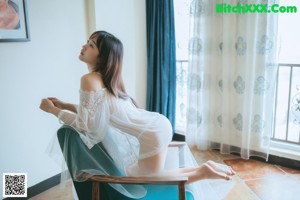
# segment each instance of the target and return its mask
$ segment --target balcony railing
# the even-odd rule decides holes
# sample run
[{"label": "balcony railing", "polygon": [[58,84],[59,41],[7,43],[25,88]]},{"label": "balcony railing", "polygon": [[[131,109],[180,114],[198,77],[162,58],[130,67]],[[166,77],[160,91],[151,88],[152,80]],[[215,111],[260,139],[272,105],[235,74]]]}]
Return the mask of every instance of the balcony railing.
[{"label": "balcony railing", "polygon": [[[286,143],[290,143],[300,145],[300,64],[279,64],[279,71],[277,79],[276,94],[276,98],[274,110],[275,115],[274,122],[274,130],[272,136],[272,140]],[[188,94],[187,93],[188,77],[187,79],[188,71],[188,60],[177,60],[177,78],[176,121],[176,132],[183,134],[186,129],[186,120],[187,98]]]},{"label": "balcony railing", "polygon": [[275,116],[274,129],[272,139],[278,141],[300,145],[300,64],[279,64],[279,68],[277,80],[276,96],[275,109]]}]

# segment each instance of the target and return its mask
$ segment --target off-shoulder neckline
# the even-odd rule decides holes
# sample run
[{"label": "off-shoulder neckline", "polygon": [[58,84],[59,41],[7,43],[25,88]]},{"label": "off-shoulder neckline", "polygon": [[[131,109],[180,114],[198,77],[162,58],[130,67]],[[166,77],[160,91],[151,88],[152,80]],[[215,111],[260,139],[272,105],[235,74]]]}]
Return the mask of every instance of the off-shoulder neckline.
[{"label": "off-shoulder neckline", "polygon": [[94,94],[105,91],[106,89],[107,88],[103,88],[99,89],[95,91],[85,91],[81,89],[79,89],[79,92],[87,94]]}]

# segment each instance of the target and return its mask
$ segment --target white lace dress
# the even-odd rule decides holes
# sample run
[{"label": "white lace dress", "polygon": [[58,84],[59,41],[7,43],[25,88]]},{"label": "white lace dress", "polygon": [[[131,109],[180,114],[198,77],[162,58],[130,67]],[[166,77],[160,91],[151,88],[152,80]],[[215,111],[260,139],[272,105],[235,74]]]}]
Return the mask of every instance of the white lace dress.
[{"label": "white lace dress", "polygon": [[[132,164],[138,160],[153,156],[166,148],[170,142],[172,137],[172,128],[168,119],[164,116],[158,113],[146,111],[146,110],[136,108],[130,99],[126,100],[114,97],[106,89],[102,89],[95,92],[88,92],[80,90],[80,103],[77,109],[77,114],[68,112],[63,110],[59,113],[59,120],[72,127],[79,133],[81,138],[86,145],[91,149],[97,143],[102,142],[110,155],[121,168],[125,169],[127,165]],[[113,147],[112,142],[118,145]],[[128,172],[132,175],[136,172]]]},{"label": "white lace dress", "polygon": [[[68,161],[74,169],[69,169],[74,180],[79,181],[84,181],[89,177],[95,175],[112,175],[109,162],[103,162],[103,160],[95,159],[95,155],[89,152],[96,149],[107,159],[111,160],[115,163],[119,171],[124,175],[127,167],[138,162],[139,159],[143,159],[154,155],[165,149],[171,141],[172,135],[172,128],[167,118],[160,114],[136,108],[130,99],[126,100],[120,99],[113,96],[104,88],[95,92],[88,92],[80,90],[80,102],[77,108],[77,113],[73,113],[63,110],[59,113],[58,117],[60,121],[74,128],[87,148],[80,149],[76,148],[67,156],[68,148],[63,149],[64,159]],[[111,186],[124,195],[131,198],[141,198],[146,195],[147,191],[144,187],[139,185],[117,184],[110,184]],[[208,195],[213,193],[210,186],[207,181],[202,181],[194,184],[190,184],[187,188],[192,192],[197,200],[203,199],[200,194]],[[185,147],[180,150],[180,154],[184,155],[184,165],[178,167],[196,167],[198,165],[186,144]],[[59,147],[55,147],[54,141],[48,149],[49,154],[53,156]],[[71,145],[78,145],[66,139],[64,143],[65,148]],[[85,167],[84,160],[89,160],[92,166]],[[62,182],[66,181],[66,177],[62,177]],[[135,174],[135,171],[130,172],[131,176]],[[104,146],[105,150],[102,149],[99,144]],[[143,174],[137,174],[138,177]],[[211,200],[216,198],[207,198]],[[84,158],[79,156],[84,155]]]}]

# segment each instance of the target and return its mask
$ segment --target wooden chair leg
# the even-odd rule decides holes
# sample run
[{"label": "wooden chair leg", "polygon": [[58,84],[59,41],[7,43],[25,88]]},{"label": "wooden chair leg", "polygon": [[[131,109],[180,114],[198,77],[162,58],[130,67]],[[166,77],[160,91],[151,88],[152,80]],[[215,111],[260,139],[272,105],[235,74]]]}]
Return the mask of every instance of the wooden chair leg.
[{"label": "wooden chair leg", "polygon": [[92,200],[100,200],[100,183],[96,182],[93,182],[92,185]]},{"label": "wooden chair leg", "polygon": [[186,200],[185,185],[184,183],[179,183],[178,188],[179,196],[179,200]]}]

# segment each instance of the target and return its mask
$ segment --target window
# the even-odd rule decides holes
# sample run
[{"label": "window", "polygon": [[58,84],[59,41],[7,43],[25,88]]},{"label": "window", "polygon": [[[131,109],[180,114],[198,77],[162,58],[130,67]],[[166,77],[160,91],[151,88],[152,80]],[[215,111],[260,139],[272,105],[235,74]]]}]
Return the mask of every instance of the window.
[{"label": "window", "polygon": [[186,119],[187,97],[187,90],[188,56],[188,52],[189,30],[189,9],[191,0],[174,0],[175,29],[176,41],[176,53],[177,59],[176,57],[177,63],[176,61],[177,72],[176,79],[177,77],[176,104],[176,116],[175,131],[180,134],[184,134],[186,127]]},{"label": "window", "polygon": [[[300,39],[300,27],[296,25],[300,20],[300,1],[292,1],[280,0],[278,4],[285,6],[296,6],[298,9],[298,13],[283,13],[278,15],[278,57],[279,67],[275,111],[275,123],[273,136],[273,140],[292,144],[300,145],[300,53],[299,49]],[[291,148],[296,146],[289,145]]]},{"label": "window", "polygon": [[[278,14],[278,44],[279,66],[278,81],[276,97],[276,104],[274,109],[275,113],[273,140],[276,141],[281,141],[286,143],[295,144],[300,148],[300,52],[299,48],[300,40],[300,26],[296,25],[300,22],[300,1],[292,1],[280,0],[279,4],[285,6],[296,6],[298,9],[297,13],[286,13]],[[187,90],[187,86],[188,82],[187,78],[188,70],[188,52],[189,30],[189,7],[192,1],[193,0],[175,0],[174,3],[175,24],[177,64],[177,78],[176,121],[175,132],[183,134],[186,128]]]},{"label": "window", "polygon": [[279,4],[283,6],[296,6],[298,9],[297,13],[284,13],[278,14],[278,40],[279,56],[279,63],[285,63],[300,64],[300,53],[299,49],[300,39],[300,28],[299,24],[300,16],[300,1],[293,1],[279,0]]}]

